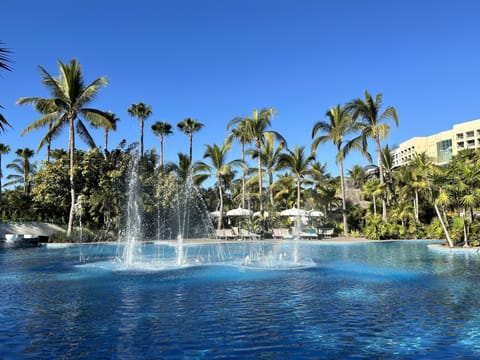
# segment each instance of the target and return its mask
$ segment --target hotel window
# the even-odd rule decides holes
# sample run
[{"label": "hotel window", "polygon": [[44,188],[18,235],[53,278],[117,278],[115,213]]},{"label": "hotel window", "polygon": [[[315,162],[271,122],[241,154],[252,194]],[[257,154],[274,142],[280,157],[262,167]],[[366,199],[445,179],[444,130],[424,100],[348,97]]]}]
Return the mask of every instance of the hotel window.
[{"label": "hotel window", "polygon": [[457,142],[457,148],[459,149],[463,149],[464,147],[464,142]]},{"label": "hotel window", "polygon": [[466,131],[466,136],[467,138],[474,137],[474,131],[468,131],[467,133]]},{"label": "hotel window", "polygon": [[438,163],[443,163],[448,162],[451,160],[452,156],[452,141],[453,140],[449,139],[448,140],[444,140],[437,143],[437,159]]},{"label": "hotel window", "polygon": [[457,134],[456,135],[456,139],[458,140],[462,140],[464,137],[463,133],[459,133]]},{"label": "hotel window", "polygon": [[475,141],[473,140],[468,140],[467,143],[467,148],[471,148],[475,147]]}]

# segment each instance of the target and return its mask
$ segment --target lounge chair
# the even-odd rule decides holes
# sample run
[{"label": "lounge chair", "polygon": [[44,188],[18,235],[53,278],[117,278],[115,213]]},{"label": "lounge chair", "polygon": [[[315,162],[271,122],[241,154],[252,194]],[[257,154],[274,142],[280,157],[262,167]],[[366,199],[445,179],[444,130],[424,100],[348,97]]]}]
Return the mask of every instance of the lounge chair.
[{"label": "lounge chair", "polygon": [[334,234],[334,228],[319,228],[318,231],[318,236],[321,238],[331,238]]},{"label": "lounge chair", "polygon": [[312,228],[305,228],[307,229],[302,229],[302,230],[299,235],[301,239],[313,240],[318,238],[317,231],[316,229]]},{"label": "lounge chair", "polygon": [[224,229],[224,233],[227,240],[237,240],[239,238],[237,234],[235,233],[233,229]]},{"label": "lounge chair", "polygon": [[276,239],[288,240],[293,239],[293,235],[291,234],[287,228],[275,228],[277,229],[273,229],[273,238]]},{"label": "lounge chair", "polygon": [[216,229],[216,238],[219,239],[227,239],[227,237],[225,233],[224,229]]},{"label": "lounge chair", "polygon": [[257,234],[246,229],[239,228],[239,236],[241,239],[258,240],[260,239],[260,235]]}]

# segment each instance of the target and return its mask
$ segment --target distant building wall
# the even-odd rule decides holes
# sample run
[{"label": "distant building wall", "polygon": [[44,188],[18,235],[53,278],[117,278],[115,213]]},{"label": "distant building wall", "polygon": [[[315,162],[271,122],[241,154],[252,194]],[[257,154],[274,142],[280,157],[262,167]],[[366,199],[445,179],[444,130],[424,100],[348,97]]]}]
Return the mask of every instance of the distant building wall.
[{"label": "distant building wall", "polygon": [[480,119],[453,125],[452,129],[448,130],[426,137],[414,137],[400,144],[396,149],[392,151],[393,162],[393,166],[396,167],[408,164],[415,155],[425,152],[428,157],[437,165],[442,165],[451,161],[452,157],[456,155],[459,151],[466,149],[476,149],[480,148]]}]

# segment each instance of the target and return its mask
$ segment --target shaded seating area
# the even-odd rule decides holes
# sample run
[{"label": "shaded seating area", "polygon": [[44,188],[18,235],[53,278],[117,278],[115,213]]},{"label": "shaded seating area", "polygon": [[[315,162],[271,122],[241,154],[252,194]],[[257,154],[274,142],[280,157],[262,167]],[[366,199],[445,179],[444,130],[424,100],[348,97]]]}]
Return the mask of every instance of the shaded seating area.
[{"label": "shaded seating area", "polygon": [[260,240],[261,236],[260,235],[243,228],[239,228],[238,230],[237,228],[238,233],[238,237],[243,240],[247,239],[250,240]]},{"label": "shaded seating area", "polygon": [[334,236],[334,228],[319,228],[318,231],[318,236],[321,238],[330,238]]},{"label": "shaded seating area", "polygon": [[216,229],[216,235],[217,239],[232,240],[236,240],[239,238],[232,229]]},{"label": "shaded seating area", "polygon": [[272,231],[272,235],[273,239],[280,239],[284,240],[293,239],[293,236],[290,232],[288,228],[273,228]]},{"label": "shaded seating area", "polygon": [[305,228],[304,230],[303,228],[299,234],[299,236],[301,239],[312,240],[318,239],[318,236],[317,229],[313,228]]}]

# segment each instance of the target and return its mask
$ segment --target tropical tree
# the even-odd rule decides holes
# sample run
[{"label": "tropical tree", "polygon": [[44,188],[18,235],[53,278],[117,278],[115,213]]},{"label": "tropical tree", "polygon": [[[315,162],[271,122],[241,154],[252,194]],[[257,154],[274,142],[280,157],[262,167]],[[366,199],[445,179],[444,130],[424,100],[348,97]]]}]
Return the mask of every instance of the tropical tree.
[{"label": "tropical tree", "polygon": [[134,117],[138,118],[140,126],[140,155],[143,156],[144,152],[144,123],[147,118],[152,115],[152,107],[146,105],[142,102],[131,105],[127,110],[130,115]]},{"label": "tropical tree", "polygon": [[[227,131],[231,129],[231,134],[227,137],[227,141],[231,141],[236,138],[241,144],[241,159],[243,164],[242,169],[242,178],[241,207],[245,209],[246,185],[246,165],[245,156],[246,152],[245,149],[245,145],[252,142],[253,140],[252,134],[249,132],[248,121],[247,123],[248,118],[242,117],[238,117],[231,120],[227,125]],[[234,125],[237,128],[233,128]]]},{"label": "tropical tree", "polygon": [[278,164],[279,169],[287,169],[291,170],[294,175],[296,179],[297,187],[297,199],[296,203],[297,209],[301,209],[301,184],[305,181],[305,177],[311,173],[310,166],[315,159],[314,155],[311,153],[307,155],[305,152],[305,147],[303,146],[299,147],[295,145],[293,151],[288,150],[288,152],[280,154],[279,165]]},{"label": "tropical tree", "polygon": [[14,152],[18,157],[11,163],[7,165],[7,168],[13,171],[13,172],[6,176],[8,181],[4,186],[19,185],[23,186],[24,194],[28,197],[33,183],[33,179],[35,167],[30,161],[34,154],[35,154],[34,150],[27,148],[18,149]]},{"label": "tropical tree", "polygon": [[351,169],[347,171],[348,175],[352,181],[355,188],[361,188],[364,182],[366,177],[365,172],[363,167],[359,165],[354,165]]},{"label": "tropical tree", "polygon": [[209,176],[201,172],[204,170],[204,166],[199,162],[191,163],[188,156],[183,153],[178,153],[178,163],[170,162],[165,165],[165,171],[174,173],[177,180],[181,183],[186,183],[190,176],[191,177],[194,185],[199,187]]},{"label": "tropical tree", "polygon": [[[264,141],[261,145],[261,151],[260,151],[262,162],[262,167],[264,168],[268,178],[268,190],[270,205],[274,209],[274,173],[278,168],[279,163],[281,154],[284,149],[284,143],[280,142],[276,147],[275,141],[275,137],[273,133],[265,133],[264,137]],[[253,159],[256,159],[259,153],[253,149],[246,153],[250,153]]]},{"label": "tropical tree", "polygon": [[185,119],[177,124],[177,126],[180,130],[183,133],[189,137],[189,158],[190,164],[192,161],[193,136],[194,133],[199,131],[203,128],[204,124],[201,123],[196,120],[189,118],[185,118]]},{"label": "tropical tree", "polygon": [[172,125],[166,122],[158,121],[151,126],[151,128],[154,134],[160,138],[159,157],[159,164],[160,168],[163,168],[164,161],[163,158],[164,151],[163,150],[164,140],[165,136],[169,136],[169,135],[173,134],[172,127]]},{"label": "tropical tree", "polygon": [[[336,161],[340,171],[340,179],[342,203],[342,210],[344,233],[347,237],[349,230],[348,231],[347,211],[345,189],[345,180],[343,162],[348,152],[356,143],[354,142],[344,142],[345,136],[357,130],[356,125],[352,120],[352,118],[347,108],[337,105],[337,106],[328,110],[326,114],[328,121],[320,121],[314,124],[312,131],[312,138],[314,139],[312,145],[312,152],[315,153],[319,144],[324,143],[328,141],[333,143],[336,148],[337,153],[336,157]],[[319,132],[323,134],[323,135],[316,136]]]},{"label": "tropical tree", "polygon": [[1,206],[2,194],[2,180],[3,176],[2,165],[2,155],[8,154],[11,151],[10,146],[9,146],[5,144],[0,144],[0,204]]},{"label": "tropical tree", "polygon": [[106,112],[108,122],[103,121],[99,124],[92,122],[92,125],[96,128],[103,128],[104,130],[104,147],[105,155],[108,151],[108,143],[109,131],[111,130],[115,131],[117,128],[117,122],[121,119],[116,116],[116,114],[110,111]]},{"label": "tropical tree", "polygon": [[376,218],[377,212],[377,200],[376,202],[377,197],[381,195],[383,191],[383,187],[380,183],[378,179],[374,178],[371,178],[363,184],[362,189],[362,193],[368,197],[368,198],[372,198],[373,209],[373,213]]},{"label": "tropical tree", "polygon": [[100,88],[107,85],[107,80],[103,77],[99,77],[89,84],[85,86],[80,64],[73,58],[68,65],[58,61],[60,75],[56,79],[42,67],[39,67],[42,75],[42,82],[50,92],[51,98],[31,97],[20,98],[17,103],[21,105],[32,103],[39,112],[43,115],[23,130],[22,134],[44,126],[53,120],[53,125],[49,130],[45,138],[50,139],[68,125],[69,131],[69,165],[71,202],[66,237],[70,238],[72,232],[76,198],[75,193],[75,177],[74,173],[75,157],[75,130],[91,147],[96,146],[81,118],[82,117],[92,123],[100,124],[109,122],[108,116],[105,112],[92,108],[85,107],[96,97]]},{"label": "tropical tree", "polygon": [[[12,61],[11,60],[9,56],[11,52],[10,50],[4,47],[3,48],[3,44],[0,40],[0,68],[9,71],[11,70],[11,67],[7,64]],[[5,126],[10,126],[10,125],[4,116],[0,113],[0,131],[3,132],[5,131]],[[0,109],[4,108],[0,104]]]},{"label": "tropical tree", "polygon": [[267,130],[271,125],[272,118],[276,113],[275,109],[271,108],[264,108],[259,111],[256,109],[253,110],[253,116],[250,118],[246,118],[246,125],[249,136],[254,142],[257,153],[258,184],[259,190],[259,201],[260,211],[263,212],[263,201],[262,190],[263,186],[262,165],[261,146],[265,141],[265,137],[267,134],[271,134],[286,147],[286,141],[280,133],[271,130]]},{"label": "tropical tree", "polygon": [[225,187],[224,178],[232,175],[232,167],[235,165],[241,165],[241,161],[237,160],[227,161],[227,155],[231,148],[231,142],[225,141],[220,147],[216,144],[211,145],[207,144],[203,157],[210,160],[210,165],[203,163],[205,167],[216,179],[216,185],[219,197],[219,211],[220,213],[218,219],[217,228],[221,229],[223,221],[224,201],[224,189]]},{"label": "tropical tree", "polygon": [[[354,121],[359,120],[360,137],[362,140],[364,153],[366,153],[367,143],[367,139],[373,139],[376,146],[377,156],[380,178],[380,183],[383,185],[385,181],[384,174],[384,166],[381,153],[382,149],[381,143],[388,135],[390,131],[390,126],[384,122],[392,119],[398,128],[398,115],[396,109],[392,106],[388,106],[382,113],[382,102],[383,94],[377,94],[374,99],[365,89],[365,99],[358,98],[353,100],[347,104],[347,109],[352,112],[352,117]],[[385,192],[382,196],[382,221],[387,222],[386,197]]]}]

